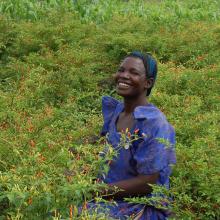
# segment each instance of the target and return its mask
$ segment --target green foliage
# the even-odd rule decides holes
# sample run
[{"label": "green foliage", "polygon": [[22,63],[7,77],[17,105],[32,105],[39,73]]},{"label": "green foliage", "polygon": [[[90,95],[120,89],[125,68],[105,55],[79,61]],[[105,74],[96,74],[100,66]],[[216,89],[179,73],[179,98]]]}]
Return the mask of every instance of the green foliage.
[{"label": "green foliage", "polygon": [[162,24],[166,23],[173,24],[178,24],[186,20],[194,21],[197,20],[208,20],[217,21],[220,17],[219,1],[207,0],[192,0],[194,1],[187,0],[183,1],[169,0],[159,1],[159,2],[152,0],[150,1],[140,0],[127,1],[121,0],[52,0],[40,1],[36,0],[2,0],[0,3],[0,11],[7,15],[11,18],[15,19],[38,20],[43,18],[52,11],[73,12],[77,14],[83,22],[92,22],[102,23],[111,20],[112,16],[120,14],[129,16],[132,15],[144,18],[151,22],[158,24]]},{"label": "green foliage", "polygon": [[[170,205],[175,214],[175,219],[219,219],[219,165],[219,131],[218,127],[219,113],[220,29],[219,24],[219,1],[179,1],[167,0],[159,3],[144,1],[116,1],[77,1],[23,1],[0,1],[0,11],[4,13],[0,18],[0,218],[17,219],[52,219],[49,213],[54,213],[54,219],[66,218],[81,219],[106,219],[105,215],[100,216],[96,213],[88,213],[84,205],[97,193],[97,198],[104,185],[94,181],[101,169],[108,170],[103,158],[98,157],[98,153],[103,150],[103,144],[89,145],[89,141],[94,134],[98,134],[102,124],[100,100],[102,95],[115,93],[111,77],[123,56],[128,52],[137,49],[153,53],[159,61],[159,76],[150,100],[164,112],[175,128],[177,136],[177,163],[171,181],[172,189],[167,193],[174,198]],[[132,202],[150,203],[144,198],[135,198]],[[83,205],[84,210],[77,218],[77,206]],[[105,159],[110,160],[113,152]],[[155,188],[155,192],[161,189]]]}]

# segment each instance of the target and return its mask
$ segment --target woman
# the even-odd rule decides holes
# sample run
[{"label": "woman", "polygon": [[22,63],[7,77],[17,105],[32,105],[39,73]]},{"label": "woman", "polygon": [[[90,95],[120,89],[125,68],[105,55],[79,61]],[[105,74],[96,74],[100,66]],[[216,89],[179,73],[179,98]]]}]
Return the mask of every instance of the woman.
[{"label": "woman", "polygon": [[[109,215],[115,219],[125,219],[130,218],[134,219],[157,220],[166,219],[167,215],[164,211],[157,209],[153,207],[140,204],[133,204],[123,201],[124,197],[145,196],[150,197],[152,189],[149,184],[157,184],[169,187],[169,177],[171,173],[171,169],[170,165],[175,163],[175,154],[174,150],[175,134],[173,127],[167,121],[163,113],[156,107],[148,102],[146,96],[149,96],[154,85],[157,73],[157,65],[155,60],[148,54],[145,55],[139,52],[131,52],[121,63],[115,76],[116,88],[117,94],[123,97],[123,103],[116,100],[110,97],[103,97],[102,106],[104,121],[104,125],[101,134],[108,136],[108,141],[113,147],[119,151],[117,155],[110,164],[109,172],[102,180],[109,185],[109,192],[113,193],[113,198],[116,202],[118,206],[109,207]],[[128,141],[128,146],[122,146],[121,142],[122,132],[125,132],[126,130],[130,137],[139,135],[134,141]],[[114,193],[115,186],[120,190]]]}]

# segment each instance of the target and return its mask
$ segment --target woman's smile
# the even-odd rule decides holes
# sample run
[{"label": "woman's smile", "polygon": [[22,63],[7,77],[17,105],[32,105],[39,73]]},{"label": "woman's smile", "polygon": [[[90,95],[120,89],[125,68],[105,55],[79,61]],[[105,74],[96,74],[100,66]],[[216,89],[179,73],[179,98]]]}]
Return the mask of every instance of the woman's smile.
[{"label": "woman's smile", "polygon": [[131,85],[125,82],[118,82],[117,84],[117,88],[120,89],[127,89],[131,87]]}]

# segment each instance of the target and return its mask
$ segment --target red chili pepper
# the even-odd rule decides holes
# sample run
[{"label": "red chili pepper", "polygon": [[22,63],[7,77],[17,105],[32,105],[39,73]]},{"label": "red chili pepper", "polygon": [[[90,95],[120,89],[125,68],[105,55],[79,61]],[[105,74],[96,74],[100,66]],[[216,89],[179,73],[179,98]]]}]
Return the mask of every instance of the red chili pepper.
[{"label": "red chili pepper", "polygon": [[70,219],[72,219],[73,215],[73,208],[71,204],[69,209],[70,215]]},{"label": "red chili pepper", "polygon": [[87,202],[85,201],[83,205],[83,210],[87,210]]},{"label": "red chili pepper", "polygon": [[139,131],[139,129],[136,129],[134,132],[136,135]]},{"label": "red chili pepper", "polygon": [[28,204],[31,205],[32,204],[32,200],[31,196],[28,200]]},{"label": "red chili pepper", "polygon": [[30,144],[32,148],[33,146],[33,149],[36,145],[35,141],[34,140],[30,140]]},{"label": "red chili pepper", "polygon": [[107,166],[110,166],[112,162],[112,160],[109,160],[107,164],[109,165]]}]

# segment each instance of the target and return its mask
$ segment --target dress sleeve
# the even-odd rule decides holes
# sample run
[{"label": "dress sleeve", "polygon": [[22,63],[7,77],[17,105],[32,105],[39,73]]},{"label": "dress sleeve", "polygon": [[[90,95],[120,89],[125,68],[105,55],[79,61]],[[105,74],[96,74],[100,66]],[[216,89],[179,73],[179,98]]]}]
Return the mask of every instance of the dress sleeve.
[{"label": "dress sleeve", "polygon": [[134,158],[136,160],[137,164],[137,170],[138,174],[150,175],[154,173],[159,172],[168,167],[172,164],[176,164],[176,158],[174,149],[175,141],[175,133],[173,127],[167,122],[163,124],[158,128],[154,129],[156,131],[152,132],[152,133],[150,137],[147,138],[146,137],[144,141],[140,143],[135,153]]},{"label": "dress sleeve", "polygon": [[102,111],[104,123],[101,131],[101,135],[103,136],[107,135],[106,134],[109,130],[109,124],[115,112],[116,108],[119,103],[119,101],[113,98],[108,96],[104,96],[103,98],[102,96]]}]

